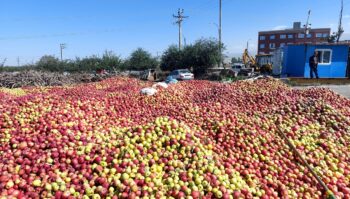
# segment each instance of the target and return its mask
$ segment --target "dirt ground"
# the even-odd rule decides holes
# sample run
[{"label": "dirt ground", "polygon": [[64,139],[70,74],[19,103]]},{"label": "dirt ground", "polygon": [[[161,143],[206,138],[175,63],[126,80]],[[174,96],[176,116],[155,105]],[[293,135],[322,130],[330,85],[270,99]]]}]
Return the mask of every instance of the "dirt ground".
[{"label": "dirt ground", "polygon": [[304,89],[314,87],[319,87],[328,88],[339,94],[348,98],[349,100],[350,98],[350,85],[322,85],[320,86],[303,86],[293,87],[296,89]]}]

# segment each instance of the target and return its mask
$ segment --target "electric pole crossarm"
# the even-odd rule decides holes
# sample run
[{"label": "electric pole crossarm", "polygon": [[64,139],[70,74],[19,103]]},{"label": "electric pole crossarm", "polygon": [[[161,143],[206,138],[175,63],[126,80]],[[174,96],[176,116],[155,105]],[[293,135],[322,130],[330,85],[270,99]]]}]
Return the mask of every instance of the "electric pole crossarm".
[{"label": "electric pole crossarm", "polygon": [[305,34],[308,35],[310,31],[311,27],[310,28],[311,24],[309,23],[310,19],[311,11],[311,10],[308,11],[308,15],[306,23],[304,26],[305,30]]},{"label": "electric pole crossarm", "polygon": [[184,9],[178,9],[178,13],[177,15],[173,15],[173,16],[176,20],[176,22],[174,23],[178,24],[179,28],[179,34],[178,32],[179,36],[179,50],[181,50],[182,46],[182,23],[184,20],[184,19],[188,18],[188,16],[184,16],[183,13],[184,13]]},{"label": "electric pole crossarm", "polygon": [[66,47],[66,44],[60,44],[60,51],[61,61],[63,61],[63,49],[67,48]]}]

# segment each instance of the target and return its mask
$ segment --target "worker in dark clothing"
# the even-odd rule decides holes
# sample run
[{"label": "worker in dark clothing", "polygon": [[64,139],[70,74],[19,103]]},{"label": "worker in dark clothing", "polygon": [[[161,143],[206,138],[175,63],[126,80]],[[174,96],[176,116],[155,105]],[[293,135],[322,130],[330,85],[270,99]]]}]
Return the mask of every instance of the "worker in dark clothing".
[{"label": "worker in dark clothing", "polygon": [[313,57],[312,55],[309,59],[310,72],[310,76],[311,80],[313,77],[313,73],[315,73],[316,78],[319,79],[318,72],[318,61],[319,63],[318,58],[318,53],[319,52],[315,51]]}]

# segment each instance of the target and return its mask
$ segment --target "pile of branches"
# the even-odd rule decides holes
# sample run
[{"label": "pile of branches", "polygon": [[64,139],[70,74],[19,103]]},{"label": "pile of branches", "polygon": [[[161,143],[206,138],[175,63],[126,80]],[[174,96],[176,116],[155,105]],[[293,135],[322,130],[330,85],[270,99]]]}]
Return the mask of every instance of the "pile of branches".
[{"label": "pile of branches", "polygon": [[100,81],[102,80],[117,75],[115,74],[101,74],[103,75],[84,73],[65,73],[47,72],[31,70],[26,71],[16,72],[6,72],[0,73],[0,87],[12,88],[16,88],[30,86],[59,86],[75,84],[80,83],[84,83]]}]

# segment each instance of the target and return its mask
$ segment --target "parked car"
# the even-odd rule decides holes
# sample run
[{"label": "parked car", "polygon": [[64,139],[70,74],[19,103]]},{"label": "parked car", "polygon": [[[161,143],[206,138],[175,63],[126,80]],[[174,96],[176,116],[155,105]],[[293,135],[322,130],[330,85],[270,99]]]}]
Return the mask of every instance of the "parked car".
[{"label": "parked car", "polygon": [[172,71],[169,75],[170,76],[174,79],[181,80],[193,80],[194,78],[194,74],[192,73],[187,69],[180,69]]},{"label": "parked car", "polygon": [[236,63],[232,65],[232,70],[236,73],[238,74],[240,72],[243,67],[244,69],[244,64],[238,63]]},{"label": "parked car", "polygon": [[232,72],[233,70],[236,76],[238,75],[241,76],[251,76],[255,73],[254,72],[253,68],[246,68],[244,64],[240,63],[236,63],[232,65]]}]

